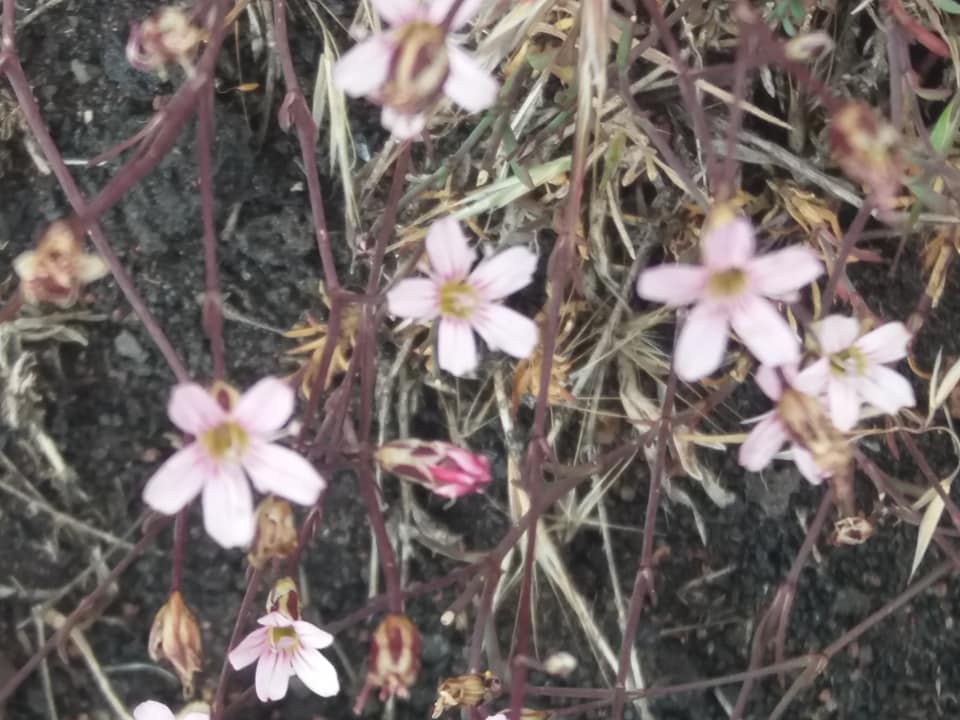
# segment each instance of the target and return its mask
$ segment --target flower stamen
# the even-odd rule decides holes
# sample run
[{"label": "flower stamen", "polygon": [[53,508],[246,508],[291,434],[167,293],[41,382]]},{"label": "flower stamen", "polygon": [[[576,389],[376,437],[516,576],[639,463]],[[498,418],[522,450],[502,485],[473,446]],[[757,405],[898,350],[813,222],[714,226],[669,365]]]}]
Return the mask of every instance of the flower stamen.
[{"label": "flower stamen", "polygon": [[477,292],[470,284],[463,280],[458,279],[448,281],[442,284],[439,289],[439,308],[441,316],[465,320],[471,317],[479,304],[479,298]]},{"label": "flower stamen", "polygon": [[232,453],[235,456],[239,456],[246,448],[249,443],[249,437],[245,430],[233,421],[227,421],[217,426],[200,436],[200,441],[211,457],[218,460],[222,459]]},{"label": "flower stamen", "polygon": [[737,267],[724,270],[712,273],[709,277],[706,288],[707,294],[716,298],[730,298],[735,297],[741,294],[746,290],[747,282],[747,276],[745,272]]}]

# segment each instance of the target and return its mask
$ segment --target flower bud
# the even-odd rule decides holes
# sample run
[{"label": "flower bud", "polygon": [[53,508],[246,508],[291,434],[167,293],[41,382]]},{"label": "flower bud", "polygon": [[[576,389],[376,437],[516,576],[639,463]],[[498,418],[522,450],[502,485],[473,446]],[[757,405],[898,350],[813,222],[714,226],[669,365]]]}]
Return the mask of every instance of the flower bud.
[{"label": "flower bud", "polygon": [[481,674],[468,674],[445,679],[438,685],[437,696],[431,717],[435,719],[440,717],[446,710],[458,707],[475,707],[484,702],[489,702],[498,697],[502,692],[502,684],[499,678],[495,676],[489,670]]},{"label": "flower bud", "polygon": [[255,515],[256,533],[248,558],[250,565],[256,568],[260,568],[273,559],[285,559],[296,549],[298,540],[297,532],[291,507],[287,501],[269,496],[258,504]]},{"label": "flower bud", "polygon": [[862,101],[851,101],[844,104],[833,116],[830,129],[831,152],[839,165],[850,178],[861,184],[865,191],[874,195],[874,200],[879,208],[888,209],[892,207],[896,194],[901,186],[903,169],[899,148],[899,136],[894,127],[877,115],[873,109]]},{"label": "flower bud", "polygon": [[65,309],[76,303],[82,287],[108,274],[108,267],[98,255],[85,253],[74,229],[67,221],[56,221],[48,227],[39,240],[35,250],[24,252],[14,259],[13,267],[21,282],[21,291],[25,302],[33,304],[43,302],[52,303]]},{"label": "flower bud", "polygon": [[195,616],[184,603],[180,591],[172,592],[167,601],[156,613],[151,629],[148,642],[149,657],[155,662],[165,659],[172,665],[182,684],[184,697],[193,696],[193,675],[202,668],[202,641],[199,626]]},{"label": "flower bud", "polygon": [[293,620],[300,620],[299,597],[295,581],[289,577],[284,577],[276,581],[267,598],[266,607],[267,613],[277,612]]},{"label": "flower bud", "polygon": [[204,31],[192,24],[184,11],[178,8],[168,6],[161,8],[139,25],[132,26],[126,49],[126,56],[131,65],[139,70],[156,72],[162,76],[165,72],[165,66],[173,62],[179,63],[189,74],[198,48],[205,36]]},{"label": "flower bud", "polygon": [[442,441],[425,441],[416,439],[395,440],[380,447],[375,454],[376,460],[384,471],[395,474],[403,479],[423,485],[438,495],[449,498],[457,498],[469,494],[482,491],[491,480],[489,462],[487,458]]},{"label": "flower bud", "polygon": [[405,699],[409,697],[408,689],[416,680],[420,667],[420,636],[417,629],[406,615],[398,614],[389,614],[384,617],[371,638],[368,662],[368,670],[364,685],[354,707],[354,713],[359,715],[371,690],[376,687],[380,688],[379,696],[382,702],[392,695]]}]

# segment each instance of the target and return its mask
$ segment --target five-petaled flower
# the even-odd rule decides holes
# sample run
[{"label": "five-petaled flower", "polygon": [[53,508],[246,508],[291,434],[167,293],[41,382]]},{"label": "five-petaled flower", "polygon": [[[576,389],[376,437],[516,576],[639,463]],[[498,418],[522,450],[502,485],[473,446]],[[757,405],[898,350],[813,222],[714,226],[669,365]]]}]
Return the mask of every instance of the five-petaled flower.
[{"label": "five-petaled flower", "polygon": [[288,421],[294,409],[294,390],[277,378],[264,378],[240,396],[226,384],[218,383],[210,393],[196,383],[183,383],[174,388],[168,407],[168,414],[174,425],[195,438],[165,462],[147,483],[143,496],[147,505],[162,513],[174,515],[202,491],[205,527],[212,538],[225,547],[246,546],[252,540],[255,525],[252,494],[245,474],[259,492],[275,494],[302,505],[314,504],[325,486],[325,481],[307,460],[297,453],[274,442],[274,437]]},{"label": "five-petaled flower", "polygon": [[401,280],[387,295],[389,312],[400,317],[429,321],[439,317],[437,336],[437,355],[439,367],[457,376],[467,375],[477,367],[478,361],[473,330],[479,333],[491,350],[502,350],[513,357],[526,358],[532,353],[538,341],[537,327],[533,321],[499,302],[503,299],[531,283],[538,257],[524,246],[511,247],[482,262],[471,272],[476,255],[456,220],[448,217],[433,223],[426,234],[426,250],[431,268],[428,277]]},{"label": "five-petaled flower", "polygon": [[474,453],[444,441],[428,441],[412,438],[392,441],[380,446],[375,453],[375,459],[384,470],[407,480],[423,485],[438,495],[449,498],[457,498],[482,491],[491,480],[489,460],[485,456]]},{"label": "five-petaled flower", "polygon": [[301,619],[293,581],[284,577],[276,585],[281,588],[282,599],[278,600],[275,591],[268,602],[268,614],[257,620],[261,627],[253,631],[229,653],[229,661],[236,671],[256,662],[255,685],[257,695],[262,702],[281,700],[286,695],[290,678],[295,675],[313,692],[323,697],[330,697],[339,693],[339,682],[336,669],[318,650],[331,646],[333,639],[330,634]]},{"label": "five-petaled flower", "polygon": [[373,0],[374,7],[391,26],[389,30],[376,34],[357,45],[341,58],[334,71],[334,80],[343,91],[352,96],[367,96],[383,106],[382,124],[398,138],[409,139],[421,133],[425,126],[428,112],[444,94],[470,112],[478,112],[493,106],[499,89],[496,80],[458,46],[447,31],[464,25],[484,0],[463,0],[446,28],[444,23],[456,0]]},{"label": "five-petaled flower", "polygon": [[[175,715],[167,706],[155,701],[147,701],[138,705],[133,711],[134,720],[175,720]],[[195,707],[202,706],[202,704],[192,704],[185,709],[178,720],[209,720],[209,712],[192,709]]]},{"label": "five-petaled flower", "polygon": [[837,428],[844,431],[852,429],[859,420],[861,405],[866,403],[888,414],[896,414],[901,408],[915,406],[914,392],[908,380],[886,365],[906,357],[910,334],[902,322],[890,322],[862,335],[857,319],[831,314],[813,327],[822,356],[799,374],[807,384],[825,391],[832,421]]},{"label": "five-petaled flower", "polygon": [[733,328],[750,351],[762,364],[776,366],[797,362],[800,357],[799,340],[770,300],[793,300],[800,289],[821,275],[823,267],[812,251],[799,245],[755,257],[755,236],[751,224],[745,218],[729,216],[709,223],[702,238],[703,265],[665,264],[643,271],[638,279],[637,288],[640,297],[674,306],[694,304],[680,333],[674,355],[674,369],[681,379],[691,382],[707,376],[720,366],[727,346],[729,326]]}]

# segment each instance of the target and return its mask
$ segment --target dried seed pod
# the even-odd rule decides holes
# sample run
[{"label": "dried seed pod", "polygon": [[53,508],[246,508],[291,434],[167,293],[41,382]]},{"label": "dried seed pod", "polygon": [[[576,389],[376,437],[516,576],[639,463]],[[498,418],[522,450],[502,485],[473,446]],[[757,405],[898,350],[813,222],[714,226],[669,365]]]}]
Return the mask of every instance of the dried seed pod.
[{"label": "dried seed pod", "polygon": [[888,209],[892,207],[897,193],[902,183],[903,167],[900,151],[900,138],[895,128],[877,114],[875,110],[862,101],[851,101],[844,104],[832,117],[830,129],[831,151],[835,160],[849,177],[862,185],[867,192],[872,193],[879,208]]},{"label": "dried seed pod", "polygon": [[184,697],[189,699],[194,693],[193,676],[202,668],[202,639],[197,619],[185,604],[180,591],[172,592],[166,603],[156,613],[151,629],[148,642],[148,654],[155,663],[165,658],[173,667],[182,684]]},{"label": "dried seed pod", "polygon": [[379,698],[383,701],[394,695],[402,699],[409,698],[409,688],[415,683],[420,667],[421,640],[418,630],[405,614],[388,614],[382,620],[371,637],[368,660],[368,670],[364,685],[354,706],[354,714],[360,714],[372,689],[380,687]]},{"label": "dried seed pod", "polygon": [[34,249],[23,253],[14,259],[13,267],[21,282],[21,290],[25,303],[49,302],[65,309],[75,304],[83,287],[107,274],[109,269],[99,255],[84,253],[79,237],[69,222],[57,221],[47,227]]},{"label": "dried seed pod", "polygon": [[256,568],[260,568],[273,559],[285,559],[296,550],[298,539],[292,508],[287,501],[269,496],[260,502],[255,512],[256,534],[248,558],[250,565]]},{"label": "dried seed pod", "polygon": [[498,697],[502,692],[502,684],[499,678],[494,675],[488,670],[481,674],[468,674],[445,679],[438,686],[436,699],[431,718],[436,719],[449,709],[460,707],[475,707],[484,702],[489,702]]}]

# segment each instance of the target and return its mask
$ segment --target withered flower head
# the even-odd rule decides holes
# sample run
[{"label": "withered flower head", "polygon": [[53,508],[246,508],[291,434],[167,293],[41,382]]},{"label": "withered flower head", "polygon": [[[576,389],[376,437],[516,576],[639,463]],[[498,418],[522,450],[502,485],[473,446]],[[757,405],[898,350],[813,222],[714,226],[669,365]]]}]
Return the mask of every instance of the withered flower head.
[{"label": "withered flower head", "polygon": [[108,267],[98,255],[85,253],[78,237],[70,223],[58,220],[48,227],[40,238],[35,249],[21,254],[14,259],[13,267],[21,282],[21,291],[25,302],[33,304],[48,302],[65,309],[76,303],[82,287],[108,274]]},{"label": "withered flower head", "polygon": [[879,208],[888,209],[892,207],[896,195],[902,183],[903,168],[899,145],[900,141],[899,135],[894,127],[878,115],[875,110],[862,101],[851,101],[844,104],[833,116],[830,128],[830,138],[831,150],[835,160],[849,177],[862,185],[866,192],[872,193]]},{"label": "withered flower head", "polygon": [[132,25],[126,49],[127,58],[131,65],[139,70],[155,72],[163,76],[167,65],[176,61],[189,75],[198,48],[205,38],[204,31],[191,23],[190,19],[182,9],[170,6],[166,6],[159,9],[151,16],[138,25]]},{"label": "withered flower head", "polygon": [[269,496],[260,502],[255,512],[256,533],[248,559],[251,566],[259,569],[272,559],[285,559],[296,549],[298,538],[292,510],[288,501]]},{"label": "withered flower head", "polygon": [[409,689],[416,680],[420,667],[420,656],[421,642],[418,630],[405,614],[389,614],[384,617],[371,638],[368,661],[368,670],[364,685],[354,706],[354,713],[359,715],[371,690],[380,687],[379,698],[383,701],[394,695],[402,699],[409,698]]},{"label": "withered flower head", "polygon": [[502,692],[502,684],[499,678],[494,675],[489,670],[481,674],[468,674],[445,679],[438,685],[437,696],[431,717],[435,719],[440,717],[446,710],[459,707],[475,707],[484,702],[489,702],[498,697]]},{"label": "withered flower head", "polygon": [[182,684],[184,697],[189,698],[194,693],[193,676],[202,668],[202,641],[199,626],[195,616],[184,603],[181,593],[178,591],[171,593],[166,603],[156,613],[149,636],[148,645],[149,656],[155,662],[165,659],[172,665]]}]

